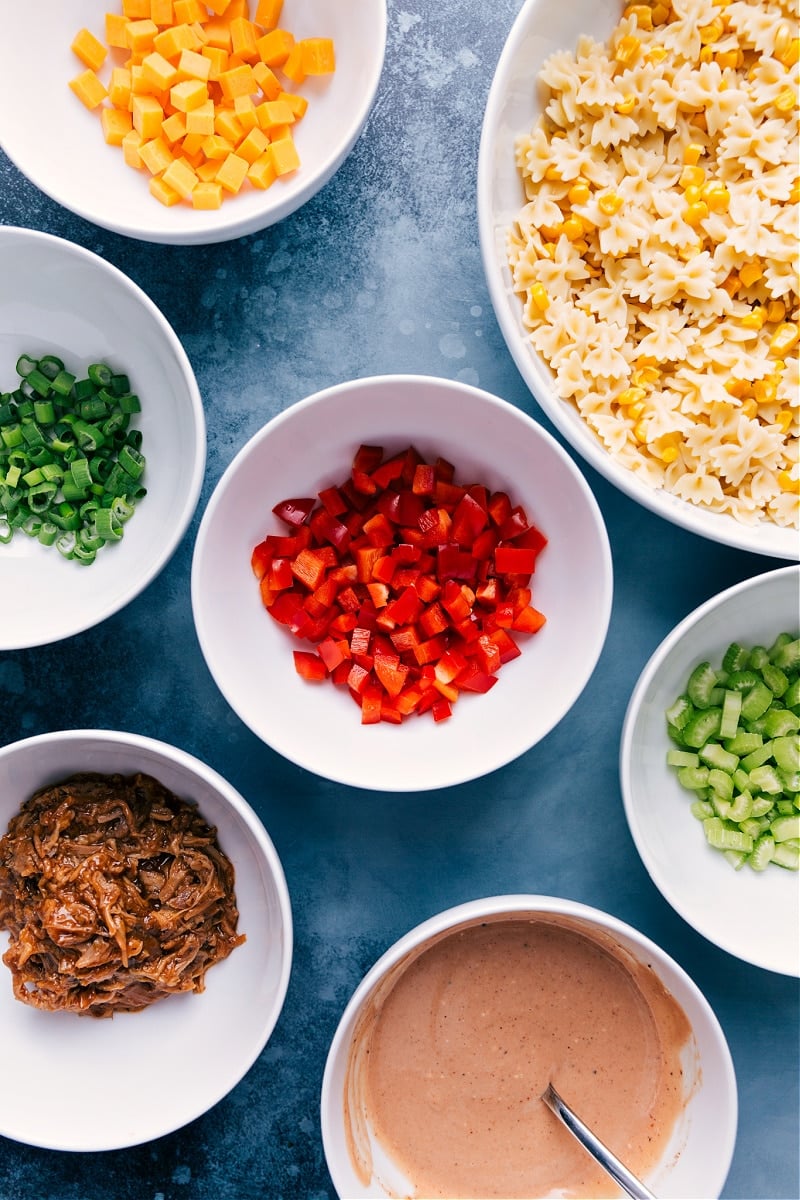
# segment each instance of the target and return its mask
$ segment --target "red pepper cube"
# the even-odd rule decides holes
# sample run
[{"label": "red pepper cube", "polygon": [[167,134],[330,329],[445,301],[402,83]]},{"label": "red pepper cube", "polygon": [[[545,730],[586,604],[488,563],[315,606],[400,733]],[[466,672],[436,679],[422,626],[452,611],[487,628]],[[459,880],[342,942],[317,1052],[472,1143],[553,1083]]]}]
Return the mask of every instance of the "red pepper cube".
[{"label": "red pepper cube", "polygon": [[385,489],[393,482],[401,477],[403,472],[405,461],[405,454],[397,455],[387,460],[371,472],[372,479],[381,490]]},{"label": "red pepper cube", "polygon": [[357,450],[353,460],[352,467],[352,472],[360,472],[369,475],[379,466],[383,458],[383,447],[375,445],[361,444]]},{"label": "red pepper cube", "polygon": [[350,648],[347,642],[343,639],[335,640],[332,636],[326,636],[319,644],[317,651],[329,672],[332,672],[345,661],[349,661],[351,657]]},{"label": "red pepper cube", "polygon": [[488,516],[489,490],[484,485],[478,484],[474,484],[467,489],[470,496],[486,511]]},{"label": "red pepper cube", "polygon": [[491,495],[488,504],[488,510],[490,518],[496,527],[500,527],[508,518],[512,511],[512,507],[510,499],[505,492],[499,491]]},{"label": "red pepper cube", "polygon": [[434,493],[434,500],[436,504],[447,509],[451,513],[453,512],[463,497],[466,493],[466,489],[451,482],[437,478]]},{"label": "red pepper cube", "polygon": [[501,661],[504,664],[521,655],[521,650],[508,631],[501,629],[497,629],[490,635],[490,639],[499,650]]},{"label": "red pepper cube", "polygon": [[526,511],[519,505],[512,508],[511,512],[506,519],[500,526],[500,535],[503,540],[513,540],[528,530],[528,521]]},{"label": "red pepper cube", "polygon": [[393,560],[400,566],[418,564],[422,556],[422,550],[418,545],[414,545],[404,542],[400,542],[394,547],[391,553]]},{"label": "red pepper cube", "polygon": [[270,614],[276,621],[287,626],[295,632],[301,628],[307,621],[307,615],[303,607],[304,597],[298,592],[292,589],[277,594],[270,608]]},{"label": "red pepper cube", "polygon": [[318,499],[326,511],[332,516],[336,517],[348,512],[348,506],[342,494],[337,487],[332,486],[322,490],[318,495]]},{"label": "red pepper cube", "polygon": [[475,582],[477,573],[477,561],[469,550],[461,549],[457,543],[453,542],[438,546],[437,558],[437,575],[440,581],[449,579],[462,580],[466,582]]},{"label": "red pepper cube", "polygon": [[392,580],[395,590],[400,591],[407,587],[416,587],[421,575],[419,568],[415,567],[401,567],[395,571]]},{"label": "red pepper cube", "polygon": [[473,613],[463,621],[454,624],[453,630],[462,640],[468,647],[478,639],[483,631],[480,623],[475,617]]},{"label": "red pepper cube", "polygon": [[366,585],[370,596],[376,609],[380,609],[386,606],[389,598],[389,588],[387,584],[375,582],[372,582]]},{"label": "red pepper cube", "polygon": [[358,582],[369,583],[372,579],[372,573],[376,562],[382,555],[382,548],[374,546],[357,547],[354,552],[354,557],[356,565]]},{"label": "red pepper cube", "polygon": [[338,686],[347,686],[351,665],[351,661],[346,659],[333,669],[330,676],[333,683]]},{"label": "red pepper cube", "polygon": [[451,717],[452,713],[452,709],[451,704],[448,699],[440,696],[432,705],[432,714],[434,721],[438,723]]},{"label": "red pepper cube", "polygon": [[294,578],[292,573],[290,560],[286,558],[274,558],[269,569],[269,585],[273,590],[278,591],[292,587]]},{"label": "red pepper cube", "polygon": [[452,518],[444,507],[434,507],[423,512],[418,521],[419,530],[422,535],[424,546],[431,547],[446,543],[451,540]]},{"label": "red pepper cube", "polygon": [[443,632],[448,628],[450,623],[440,603],[434,602],[421,613],[418,619],[418,624],[421,631],[428,639],[436,635]]},{"label": "red pepper cube", "polygon": [[535,526],[531,525],[525,532],[515,539],[515,545],[532,550],[537,557],[543,548],[547,545],[548,541],[547,537]]},{"label": "red pepper cube", "polygon": [[546,623],[546,616],[529,604],[515,615],[511,628],[516,632],[535,633]]},{"label": "red pepper cube", "polygon": [[383,513],[379,512],[364,522],[363,531],[371,545],[382,548],[386,548],[393,545],[395,540],[394,530],[386,517]]},{"label": "red pepper cube", "polygon": [[467,660],[457,651],[449,648],[441,657],[435,665],[435,673],[436,679],[439,683],[450,684],[454,682],[467,665]]},{"label": "red pepper cube", "polygon": [[318,543],[328,543],[341,553],[345,552],[350,543],[352,535],[349,527],[333,516],[325,508],[319,508],[310,516],[309,525]]},{"label": "red pepper cube", "polygon": [[327,678],[328,672],[324,662],[315,652],[295,650],[293,654],[295,670],[304,680],[312,682],[320,682]]},{"label": "red pepper cube", "polygon": [[265,608],[270,609],[273,605],[277,594],[270,584],[269,574],[265,574],[259,582],[259,590],[261,601]]},{"label": "red pepper cube", "polygon": [[416,581],[414,585],[420,599],[424,604],[428,604],[434,601],[441,593],[441,585],[437,579],[432,575],[426,574],[421,574]]},{"label": "red pepper cube", "polygon": [[495,549],[494,558],[495,571],[500,575],[525,575],[530,576],[534,569],[536,556],[534,551],[523,547],[502,545],[502,544]]},{"label": "red pepper cube", "polygon": [[361,626],[356,626],[352,631],[350,639],[350,650],[353,655],[366,654],[369,652],[372,633],[371,629]]},{"label": "red pepper cube", "polygon": [[281,501],[273,507],[272,512],[291,527],[298,527],[304,524],[315,506],[315,500],[311,498],[292,498]]},{"label": "red pepper cube", "polygon": [[476,654],[477,660],[483,671],[487,674],[494,674],[500,669],[502,662],[500,650],[489,635],[482,635],[477,639]]},{"label": "red pepper cube", "polygon": [[499,541],[499,533],[491,527],[484,530],[476,536],[471,548],[471,553],[476,560],[481,563],[487,562],[491,557]]},{"label": "red pepper cube", "polygon": [[419,643],[419,636],[415,625],[408,625],[403,627],[394,629],[390,634],[391,643],[394,648],[400,655],[407,654],[413,654],[415,648]]},{"label": "red pepper cube", "polygon": [[511,629],[515,614],[513,605],[507,601],[503,601],[496,606],[494,613],[494,623],[495,627]]},{"label": "red pepper cube", "polygon": [[381,706],[381,721],[398,725],[402,723],[403,717],[395,705],[384,701]]},{"label": "red pepper cube", "polygon": [[273,557],[281,557],[294,558],[302,548],[297,537],[293,536],[274,535],[270,534],[265,539],[267,546]]},{"label": "red pepper cube", "polygon": [[464,690],[484,694],[499,681],[497,675],[490,675],[481,670],[475,662],[471,662],[463,673],[457,678],[456,687],[460,690]]},{"label": "red pepper cube", "polygon": [[405,664],[401,663],[398,656],[379,654],[374,659],[374,672],[378,680],[391,698],[399,695],[405,685],[409,669]]},{"label": "red pepper cube", "polygon": [[445,581],[442,587],[441,598],[442,606],[454,622],[458,623],[469,618],[471,611],[471,606],[458,583],[453,579]]},{"label": "red pepper cube", "polygon": [[378,488],[370,475],[364,472],[353,469],[352,476],[352,485],[356,492],[366,497],[377,495]]},{"label": "red pepper cube", "polygon": [[412,491],[419,496],[432,496],[434,491],[436,479],[434,465],[422,463],[416,466],[412,484]]},{"label": "red pepper cube", "polygon": [[461,547],[471,548],[477,536],[486,528],[489,518],[486,510],[468,491],[458,503],[453,514],[452,537]]},{"label": "red pepper cube", "polygon": [[316,550],[303,549],[291,562],[292,575],[312,591],[316,589],[324,579],[328,565]]},{"label": "red pepper cube", "polygon": [[357,620],[355,613],[349,612],[341,612],[331,619],[329,628],[332,634],[349,634],[356,625]]},{"label": "red pepper cube", "polygon": [[447,640],[441,635],[437,635],[420,643],[413,650],[414,656],[418,665],[423,666],[437,661],[447,649]]},{"label": "red pepper cube", "polygon": [[414,587],[410,586],[404,589],[387,607],[387,615],[398,625],[406,625],[416,621],[422,609],[422,603]]},{"label": "red pepper cube", "polygon": [[396,561],[389,555],[385,555],[377,559],[373,567],[373,580],[380,583],[391,584],[395,576],[396,568]]},{"label": "red pepper cube", "polygon": [[380,723],[383,698],[382,690],[376,685],[370,685],[361,693],[361,706],[362,710],[361,723],[365,725]]},{"label": "red pepper cube", "polygon": [[338,593],[336,598],[338,606],[345,612],[356,614],[358,611],[362,601],[358,594],[352,586],[348,586],[341,589]]},{"label": "red pepper cube", "polygon": [[395,699],[395,708],[402,716],[407,716],[414,712],[418,705],[422,694],[418,687],[411,685],[403,690]]},{"label": "red pepper cube", "polygon": [[480,606],[494,611],[500,599],[501,593],[500,586],[496,577],[491,577],[482,582],[476,589],[476,601]]},{"label": "red pepper cube", "polygon": [[513,607],[515,615],[531,603],[532,593],[530,587],[524,586],[511,588],[506,597],[507,600]]},{"label": "red pepper cube", "polygon": [[451,482],[455,475],[455,466],[447,460],[441,457],[437,457],[434,466],[435,476],[438,481]]},{"label": "red pepper cube", "polygon": [[251,567],[257,580],[261,580],[266,574],[274,557],[274,552],[265,539],[256,545],[253,549],[251,556]]},{"label": "red pepper cube", "polygon": [[360,664],[353,662],[350,668],[347,678],[347,685],[356,695],[360,696],[368,685],[370,677],[370,670]]}]

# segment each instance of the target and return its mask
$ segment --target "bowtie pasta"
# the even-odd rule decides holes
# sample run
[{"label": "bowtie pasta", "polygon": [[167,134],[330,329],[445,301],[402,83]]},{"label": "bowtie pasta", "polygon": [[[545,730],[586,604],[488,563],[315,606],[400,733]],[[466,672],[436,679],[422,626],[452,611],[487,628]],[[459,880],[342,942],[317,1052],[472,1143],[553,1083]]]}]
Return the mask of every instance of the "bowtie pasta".
[{"label": "bowtie pasta", "polygon": [[574,50],[554,53],[539,76],[549,96],[536,127],[517,139],[516,158],[527,200],[508,235],[508,257],[530,343],[551,366],[560,398],[573,404],[610,454],[648,484],[751,525],[763,519],[788,527],[800,525],[800,373],[798,369],[798,228],[800,195],[798,133],[799,28],[794,0],[656,0],[628,7],[605,45],[583,36]]}]

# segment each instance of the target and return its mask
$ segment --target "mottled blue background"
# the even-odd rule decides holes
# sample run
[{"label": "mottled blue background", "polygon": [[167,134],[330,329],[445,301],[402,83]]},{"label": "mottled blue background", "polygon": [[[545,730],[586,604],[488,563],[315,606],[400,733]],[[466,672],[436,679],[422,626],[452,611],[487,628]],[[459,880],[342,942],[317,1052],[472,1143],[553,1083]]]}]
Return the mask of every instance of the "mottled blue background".
[{"label": "mottled blue background", "polygon": [[575,708],[539,746],[487,779],[431,794],[368,793],[327,783],[284,761],[257,740],[230,711],[206,669],[193,629],[189,594],[190,564],[197,524],[213,487],[234,454],[267,419],[312,391],[348,378],[387,372],[420,372],[479,384],[548,424],[518,375],[493,316],[479,255],[475,195],[477,153],[485,95],[520,0],[390,0],[387,57],[375,108],[351,156],[320,194],[279,226],[232,243],[192,248],[151,246],[106,233],[67,212],[33,188],[0,153],[0,220],[67,237],[118,265],[146,290],[176,329],[194,365],[208,418],[209,464],[197,516],[172,562],[138,599],[97,629],[52,647],[0,655],[0,737],[4,742],[61,727],[115,727],[163,738],[204,759],[229,779],[258,810],[283,860],[293,903],[297,947],[287,1000],[272,1039],[245,1079],[207,1115],[155,1144],[101,1155],[46,1152],[0,1139],[0,1200],[290,1200],[335,1200],[319,1138],[319,1091],[327,1048],[346,1001],[365,970],[402,932],[439,910],[480,895],[524,891],[561,894],[607,909],[663,945],[694,978],[714,1006],[731,1046],[740,1087],[740,1130],[725,1197],[798,1197],[798,982],[743,964],[705,942],[674,913],[650,882],[627,831],[618,785],[617,752],[626,702],[645,661],[674,624],[712,593],[782,563],[703,542],[647,513],[584,467],[608,524],[617,576],[609,637],[597,670]]}]

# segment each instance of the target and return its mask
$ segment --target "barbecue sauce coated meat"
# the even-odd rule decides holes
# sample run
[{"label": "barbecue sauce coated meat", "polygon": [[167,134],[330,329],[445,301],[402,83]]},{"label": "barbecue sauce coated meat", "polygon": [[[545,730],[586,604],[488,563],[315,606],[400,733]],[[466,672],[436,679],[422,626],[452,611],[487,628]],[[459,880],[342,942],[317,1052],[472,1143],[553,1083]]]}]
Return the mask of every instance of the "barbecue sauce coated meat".
[{"label": "barbecue sauce coated meat", "polygon": [[15,998],[41,1009],[107,1018],[121,1011],[138,1011],[168,994],[203,991],[205,972],[246,939],[237,932],[238,917],[232,864],[217,844],[215,829],[209,826],[193,804],[179,798],[150,776],[80,774],[41,790],[25,802],[0,841],[0,928],[10,932],[10,944],[2,959],[11,970]]}]

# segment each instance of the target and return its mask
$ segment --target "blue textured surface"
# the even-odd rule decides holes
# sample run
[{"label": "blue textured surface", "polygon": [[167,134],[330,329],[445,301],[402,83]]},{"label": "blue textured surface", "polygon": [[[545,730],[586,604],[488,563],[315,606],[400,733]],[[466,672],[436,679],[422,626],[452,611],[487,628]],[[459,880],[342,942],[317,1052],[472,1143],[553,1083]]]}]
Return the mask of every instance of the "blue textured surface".
[{"label": "blue textured surface", "polygon": [[346,1002],[364,971],[400,934],[437,911],[476,896],[518,891],[560,894],[606,909],[658,941],[692,975],[715,1009],[731,1045],[740,1091],[740,1129],[725,1197],[798,1197],[798,984],[736,960],[711,946],[680,919],[651,884],[628,834],[619,790],[617,755],[623,715],[635,680],[657,644],[684,615],[718,590],[782,563],[705,542],[654,517],[584,467],[608,523],[616,575],[614,608],[607,644],[590,684],[572,711],[538,747],[485,780],[430,794],[367,793],[327,783],[282,760],[250,734],[226,705],[205,667],[192,626],[188,578],[197,524],[212,489],[235,452],[271,416],[318,388],[363,375],[405,371],[462,379],[500,395],[546,424],[505,348],[490,305],[478,249],[474,177],[483,107],[500,49],[519,6],[518,0],[391,1],[386,65],[375,109],[351,156],[321,194],[277,227],[234,243],[192,249],[151,246],[108,234],[61,209],[31,186],[0,153],[0,221],[46,231],[82,244],[122,269],[150,294],[182,339],[197,375],[208,418],[209,464],[197,516],[172,562],[136,601],[95,630],[50,648],[0,655],[0,737],[4,742],[61,727],[118,727],[167,740],[202,758],[228,778],[258,810],[283,860],[293,903],[296,939],[293,973],[283,1014],[263,1055],[238,1087],[201,1120],[153,1144],[103,1155],[50,1153],[0,1139],[0,1200],[290,1200],[334,1200],[319,1131],[319,1092],[327,1047]]}]

